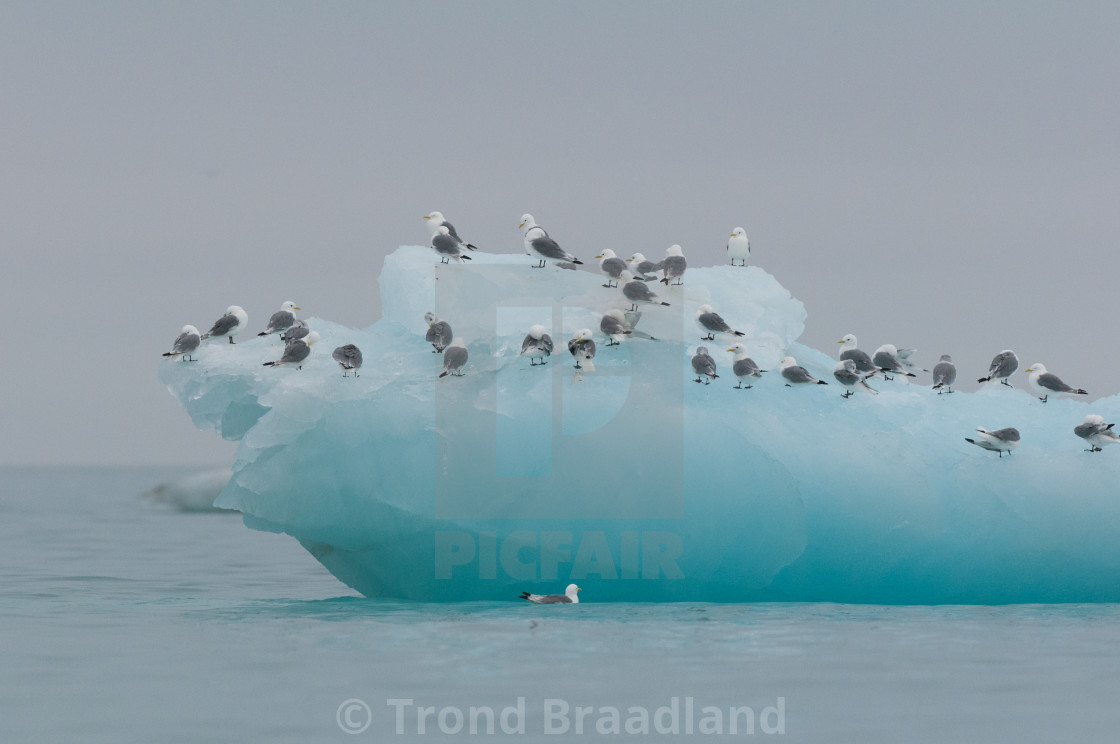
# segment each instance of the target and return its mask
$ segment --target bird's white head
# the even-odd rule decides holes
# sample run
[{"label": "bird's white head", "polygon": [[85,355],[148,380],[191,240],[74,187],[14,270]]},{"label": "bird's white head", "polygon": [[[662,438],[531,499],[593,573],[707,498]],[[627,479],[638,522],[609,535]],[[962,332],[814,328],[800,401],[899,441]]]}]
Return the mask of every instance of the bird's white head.
[{"label": "bird's white head", "polygon": [[537,225],[536,224],[535,220],[531,214],[526,213],[522,215],[520,223],[519,228],[526,231],[533,226]]},{"label": "bird's white head", "polygon": [[843,345],[847,349],[853,349],[858,347],[857,339],[854,335],[849,333],[843,336],[838,342]]},{"label": "bird's white head", "polygon": [[577,594],[580,590],[580,587],[573,583],[568,585],[565,591],[565,595],[572,599],[576,599]]},{"label": "bird's white head", "polygon": [[620,274],[620,280],[625,283],[625,282],[629,282],[634,280],[634,274],[628,270],[623,270]]},{"label": "bird's white head", "polygon": [[786,356],[781,360],[780,365],[783,369],[793,366],[797,365],[796,359],[791,356]]},{"label": "bird's white head", "polygon": [[593,334],[590,329],[585,328],[580,330],[577,334],[578,340],[587,340],[592,338]]},{"label": "bird's white head", "polygon": [[462,348],[466,348],[465,343],[461,337],[455,337],[449,346],[461,347]]},{"label": "bird's white head", "polygon": [[449,235],[450,232],[448,226],[441,225],[438,229],[438,234],[443,235]]},{"label": "bird's white head", "polygon": [[284,302],[281,306],[282,311],[292,312],[302,309],[293,302],[289,300]]},{"label": "bird's white head", "polygon": [[1103,417],[1095,414],[1091,414],[1086,416],[1083,423],[1086,424],[1103,425],[1104,421]]},{"label": "bird's white head", "polygon": [[696,350],[696,355],[704,356],[708,356],[708,351],[705,346],[699,345]]},{"label": "bird's white head", "polygon": [[645,256],[641,252],[636,252],[629,258],[625,260],[629,263],[638,263],[642,262],[646,260]]},{"label": "bird's white head", "polygon": [[546,327],[540,324],[536,324],[531,327],[529,331],[529,335],[534,339],[539,341],[544,336],[547,331]]},{"label": "bird's white head", "polygon": [[746,239],[745,229],[741,227],[736,227],[731,234],[731,237],[736,238]]},{"label": "bird's white head", "polygon": [[726,350],[736,354],[744,354],[746,351],[745,346],[741,343],[739,343]]},{"label": "bird's white head", "polygon": [[302,339],[309,347],[320,340],[320,336],[317,332],[313,331],[306,336]]},{"label": "bird's white head", "polygon": [[442,223],[444,220],[442,213],[437,211],[433,211],[428,214],[424,216],[424,219],[432,222],[436,224]]},{"label": "bird's white head", "polygon": [[897,347],[892,344],[884,344],[877,349],[876,352],[877,353],[883,352],[895,357],[898,353]]},{"label": "bird's white head", "polygon": [[435,313],[431,312],[427,312],[424,316],[424,320],[428,323],[429,327],[430,327],[440,320]]},{"label": "bird's white head", "polygon": [[682,256],[683,254],[682,249],[680,245],[674,244],[669,247],[666,251],[667,256]]},{"label": "bird's white head", "polygon": [[855,360],[848,360],[843,360],[837,363],[835,367],[835,371],[840,372],[838,371],[846,370],[850,372],[856,372],[856,365]]},{"label": "bird's white head", "polygon": [[615,253],[612,249],[604,249],[596,258],[606,259],[611,258],[615,258],[617,257]]},{"label": "bird's white head", "polygon": [[189,324],[182,327],[181,333],[186,334],[199,334],[198,329],[194,326]]},{"label": "bird's white head", "polygon": [[605,315],[613,318],[625,325],[627,324],[626,320],[625,315],[622,310],[615,308],[606,312]]},{"label": "bird's white head", "polygon": [[710,304],[703,304],[698,307],[697,315],[703,314],[710,313],[714,310]]},{"label": "bird's white head", "polygon": [[1041,363],[1036,362],[1026,369],[1024,371],[1029,374],[1033,373],[1044,374],[1047,372],[1046,367]]}]

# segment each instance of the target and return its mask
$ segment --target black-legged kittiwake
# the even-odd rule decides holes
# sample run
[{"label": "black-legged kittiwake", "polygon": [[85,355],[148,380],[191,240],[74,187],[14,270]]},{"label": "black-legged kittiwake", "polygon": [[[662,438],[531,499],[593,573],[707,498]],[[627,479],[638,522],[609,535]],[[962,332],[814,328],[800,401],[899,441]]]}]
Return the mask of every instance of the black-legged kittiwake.
[{"label": "black-legged kittiwake", "polygon": [[670,281],[675,279],[673,285],[679,285],[683,284],[683,276],[687,267],[687,262],[683,254],[681,246],[674,244],[667,249],[666,253],[666,257],[661,263],[660,269],[663,274],[662,283],[669,285]]},{"label": "black-legged kittiwake", "polygon": [[1043,364],[1036,362],[1024,371],[1029,374],[1028,381],[1030,386],[1038,396],[1040,400],[1045,403],[1050,395],[1087,395],[1087,390],[1075,388],[1065,383],[1057,376],[1048,372]]},{"label": "black-legged kittiwake", "polygon": [[586,363],[589,370],[594,371],[594,365],[593,361],[596,351],[595,343],[593,339],[591,330],[586,328],[580,330],[573,338],[569,340],[567,346],[570,353],[576,361],[575,366],[576,369],[583,369],[581,363]]},{"label": "black-legged kittiwake", "polygon": [[574,264],[581,265],[583,262],[559,246],[556,241],[552,239],[544,229],[537,225],[531,214],[524,214],[519,226],[523,231],[526,252],[539,260],[538,268],[543,268],[547,260],[557,264]]},{"label": "black-legged kittiwake", "polygon": [[433,238],[438,233],[440,227],[447,227],[449,235],[461,245],[472,251],[478,248],[472,244],[463,241],[452,224],[438,211],[434,211],[423,217]]},{"label": "black-legged kittiwake", "polygon": [[456,376],[463,376],[462,368],[466,366],[469,354],[465,344],[461,338],[457,337],[444,350],[443,371],[439,376],[441,378],[449,375]]},{"label": "black-legged kittiwake", "polygon": [[966,441],[990,451],[997,451],[1002,459],[1003,451],[1009,454],[1020,445],[1020,433],[1016,428],[1010,427],[997,430],[988,430],[982,427],[977,427],[978,439],[965,438]]},{"label": "black-legged kittiwake", "polygon": [[426,333],[425,340],[433,346],[433,353],[443,353],[444,349],[452,342],[453,335],[451,327],[446,321],[442,320],[433,312],[425,313],[424,319],[428,324],[428,329]]},{"label": "black-legged kittiwake", "polygon": [[870,355],[858,348],[858,342],[856,337],[849,333],[837,342],[843,345],[839,355],[840,360],[851,360],[855,362],[857,371],[868,377],[881,373],[879,369],[873,362]]},{"label": "black-legged kittiwake", "polygon": [[710,304],[704,304],[699,306],[694,317],[696,324],[705,334],[700,340],[716,340],[716,334],[724,334],[739,337],[744,337],[745,333],[732,329],[720,315],[714,311]]},{"label": "black-legged kittiwake", "polygon": [[601,259],[600,264],[600,270],[607,279],[607,283],[601,286],[610,288],[617,287],[618,280],[622,272],[627,269],[627,264],[625,260],[617,257],[612,249],[606,249],[594,258]]},{"label": "black-legged kittiwake", "polygon": [[939,362],[934,366],[933,373],[933,384],[932,389],[938,390],[938,394],[947,393],[953,393],[952,385],[955,381],[957,373],[956,366],[952,361],[950,355],[946,354],[941,356]]},{"label": "black-legged kittiwake", "polygon": [[579,603],[578,593],[581,589],[574,583],[567,586],[564,594],[556,594],[544,595],[534,594],[527,592],[522,592],[520,598],[536,604],[556,604]]},{"label": "black-legged kittiwake", "polygon": [[230,344],[234,344],[233,337],[239,334],[247,327],[248,317],[245,311],[239,306],[234,305],[228,307],[224,314],[217,320],[207,332],[201,335],[201,340],[213,338],[227,337]]},{"label": "black-legged kittiwake", "polygon": [[629,265],[629,269],[636,278],[644,280],[656,280],[655,273],[661,269],[661,263],[647,260],[642,253],[636,252],[626,261]]},{"label": "black-legged kittiwake", "polygon": [[648,304],[668,306],[670,303],[662,301],[644,282],[634,279],[633,274],[628,270],[623,272],[620,278],[620,289],[625,298],[632,303],[631,310],[636,310],[639,304]]},{"label": "black-legged kittiwake", "polygon": [[884,378],[888,380],[893,379],[885,375],[891,374],[912,377],[917,377],[914,373],[908,371],[901,362],[898,357],[898,350],[896,346],[892,344],[884,344],[878,348],[872,356],[872,363],[884,374]]},{"label": "black-legged kittiwake", "polygon": [[710,355],[705,346],[699,345],[691,361],[691,365],[694,372],[697,376],[695,382],[705,384],[709,384],[712,379],[718,378],[717,369],[715,361]]},{"label": "black-legged kittiwake", "polygon": [[460,264],[465,260],[472,260],[470,256],[464,254],[461,249],[462,245],[458,240],[451,236],[446,226],[439,226],[437,232],[431,239],[431,247],[441,258],[441,263],[449,263],[450,259],[455,258]]},{"label": "black-legged kittiwake", "polygon": [[319,333],[312,331],[307,336],[287,344],[280,359],[263,363],[263,366],[277,367],[293,365],[302,370],[302,363],[309,357],[311,350],[311,346],[319,340]]},{"label": "black-legged kittiwake", "polygon": [[186,325],[182,327],[181,332],[174,342],[171,351],[163,353],[162,356],[185,361],[194,361],[190,357],[191,352],[195,351],[199,346],[201,342],[201,337],[197,328],[192,325]]},{"label": "black-legged kittiwake", "polygon": [[735,389],[749,389],[754,386],[750,384],[744,386],[743,383],[749,378],[761,378],[763,372],[754,361],[748,355],[745,347],[742,343],[734,345],[726,351],[733,353],[733,365],[732,370],[739,382]]},{"label": "black-legged kittiwake", "polygon": [[258,333],[258,336],[264,336],[285,331],[293,324],[296,319],[293,311],[302,309],[293,302],[289,300],[282,303],[280,310],[272,314],[264,331]]},{"label": "black-legged kittiwake", "polygon": [[353,344],[346,344],[335,349],[332,354],[332,358],[338,362],[343,371],[343,377],[347,377],[349,371],[353,371],[356,379],[359,375],[357,370],[361,368],[363,361],[362,354],[358,347]]},{"label": "black-legged kittiwake", "polygon": [[553,339],[547,334],[545,326],[538,324],[532,326],[523,341],[520,354],[530,357],[531,366],[539,366],[535,360],[541,358],[540,365],[544,365],[554,349]]},{"label": "black-legged kittiwake", "polygon": [[864,375],[857,370],[854,360],[840,360],[835,366],[833,373],[836,380],[847,389],[841,396],[847,398],[851,397],[856,389],[864,390],[873,394],[879,393],[866,383]]},{"label": "black-legged kittiwake", "polygon": [[1015,352],[1011,350],[1004,350],[995,356],[991,363],[988,376],[979,378],[977,382],[984,383],[991,381],[997,381],[1009,387],[1013,387],[1006,380],[1017,370],[1019,362]]},{"label": "black-legged kittiwake", "polygon": [[787,356],[781,360],[781,374],[786,383],[786,386],[817,384],[822,385],[826,385],[827,383],[812,376],[804,367],[798,366],[796,360],[791,356]]},{"label": "black-legged kittiwake", "polygon": [[750,254],[750,244],[744,229],[741,227],[735,227],[727,244],[727,254],[730,260],[732,266],[736,265],[736,260],[740,261],[740,266],[745,266]]},{"label": "black-legged kittiwake", "polygon": [[1113,430],[1114,424],[1105,424],[1103,416],[1092,414],[1085,416],[1084,422],[1074,428],[1074,433],[1089,443],[1088,452],[1101,452],[1103,445],[1114,444],[1120,441],[1120,435]]},{"label": "black-legged kittiwake", "polygon": [[311,331],[306,321],[299,319],[295,319],[291,326],[285,330],[281,336],[281,340],[287,344],[307,336]]},{"label": "black-legged kittiwake", "polygon": [[617,346],[631,334],[625,314],[620,309],[611,309],[602,316],[600,326],[600,330],[608,339],[607,346]]}]

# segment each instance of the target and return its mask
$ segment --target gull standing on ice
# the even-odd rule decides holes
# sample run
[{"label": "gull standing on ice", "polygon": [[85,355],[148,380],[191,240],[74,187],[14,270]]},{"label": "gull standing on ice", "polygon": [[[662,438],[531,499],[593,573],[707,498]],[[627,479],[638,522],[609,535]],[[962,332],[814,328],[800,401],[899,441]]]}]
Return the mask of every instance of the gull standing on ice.
[{"label": "gull standing on ice", "polygon": [[[544,365],[546,360],[551,354],[554,348],[553,340],[546,332],[545,326],[537,324],[531,327],[528,334],[524,339],[521,349],[521,355],[529,355],[531,362],[531,366],[539,366]],[[541,361],[539,365],[534,360],[539,357]]]},{"label": "gull standing on ice", "polygon": [[626,270],[620,275],[620,288],[622,293],[632,304],[631,310],[636,310],[639,303],[667,306],[671,303],[661,301],[656,294],[652,292],[644,282],[635,279],[630,271]]},{"label": "gull standing on ice", "polygon": [[656,279],[655,273],[661,270],[661,263],[647,260],[642,253],[636,252],[630,258],[625,261],[631,265],[629,267],[636,278],[644,280],[652,280]]},{"label": "gull standing on ice", "polygon": [[579,603],[578,594],[580,588],[574,583],[567,586],[564,594],[560,594],[540,595],[527,592],[522,592],[520,598],[536,604],[554,604]]},{"label": "gull standing on ice", "polygon": [[201,337],[197,328],[192,325],[184,325],[180,334],[175,340],[171,351],[165,352],[162,356],[185,361],[193,361],[190,357],[191,352],[197,349],[201,342]]},{"label": "gull standing on ice", "polygon": [[[708,352],[705,346],[699,345],[691,361],[692,369],[697,375],[695,382],[699,383],[710,384],[710,380],[718,378],[715,361]],[[702,377],[709,378],[701,380]]]},{"label": "gull standing on ice", "polygon": [[453,336],[452,330],[450,326],[447,322],[442,320],[433,312],[429,312],[425,314],[424,318],[428,325],[428,330],[426,334],[425,340],[433,346],[433,353],[442,353],[447,346],[451,343]]},{"label": "gull standing on ice", "polygon": [[955,381],[957,372],[955,365],[952,361],[950,355],[946,354],[941,356],[939,361],[935,366],[933,370],[933,384],[932,389],[938,390],[938,394],[954,392],[951,387]]},{"label": "gull standing on ice", "polygon": [[740,343],[726,350],[733,353],[733,372],[739,381],[735,389],[749,389],[754,386],[749,384],[744,387],[743,383],[748,378],[757,378],[761,379],[762,371],[754,361],[748,356],[744,345]]},{"label": "gull standing on ice", "polygon": [[786,381],[786,386],[813,384],[826,385],[827,383],[812,376],[804,367],[798,366],[795,359],[790,355],[781,360],[781,375]]},{"label": "gull standing on ice", "polygon": [[444,353],[444,371],[438,376],[441,378],[449,375],[458,376],[462,376],[462,368],[466,365],[468,358],[468,351],[465,344],[461,338],[456,337],[446,349]]},{"label": "gull standing on ice", "polygon": [[676,279],[673,285],[679,285],[683,284],[682,278],[687,268],[687,262],[684,256],[680,245],[672,245],[666,250],[667,256],[661,263],[660,268],[663,273],[663,277],[660,281],[668,286],[671,279]]},{"label": "gull standing on ice", "polygon": [[1084,422],[1074,428],[1074,433],[1088,442],[1091,446],[1085,451],[1094,452],[1102,452],[1102,445],[1113,444],[1120,442],[1120,436],[1113,430],[1114,424],[1105,424],[1102,416],[1091,414],[1085,417]]},{"label": "gull standing on ice", "polygon": [[849,359],[838,362],[835,367],[833,373],[836,380],[848,389],[842,395],[843,398],[850,398],[854,393],[855,389],[861,389],[876,395],[879,393],[867,384],[863,375],[857,371],[856,365],[854,361]]},{"label": "gull standing on ice", "polygon": [[745,333],[731,329],[721,316],[715,312],[710,304],[702,304],[697,310],[695,321],[700,328],[706,335],[701,337],[701,340],[715,340],[717,333],[743,337]]},{"label": "gull standing on ice", "polygon": [[1041,401],[1046,403],[1050,394],[1059,395],[1063,394],[1076,395],[1087,395],[1087,390],[1074,388],[1065,383],[1057,376],[1048,372],[1043,364],[1036,362],[1024,371],[1029,374],[1028,381],[1030,386],[1036,393]]},{"label": "gull standing on ice", "polygon": [[727,244],[727,254],[733,267],[735,264],[736,260],[741,260],[740,266],[745,266],[746,262],[750,255],[750,245],[744,229],[741,227],[735,227]]},{"label": "gull standing on ice", "polygon": [[432,237],[430,245],[441,258],[441,263],[448,263],[452,257],[461,263],[465,260],[472,260],[470,256],[464,255],[460,249],[462,243],[451,236],[447,226],[439,226],[436,234]]},{"label": "gull standing on ice", "polygon": [[222,317],[215,321],[210,330],[201,335],[200,339],[227,337],[230,344],[234,344],[233,337],[244,330],[248,322],[248,317],[245,311],[239,306],[234,305],[228,307]]},{"label": "gull standing on ice", "polygon": [[618,346],[631,333],[624,313],[618,309],[612,309],[603,315],[600,324],[600,331],[607,336],[608,340],[607,346]]},{"label": "gull standing on ice", "polygon": [[596,347],[592,337],[592,333],[590,329],[583,329],[578,332],[576,336],[569,340],[567,346],[570,353],[576,360],[575,369],[582,369],[581,361],[586,361],[590,370],[594,371],[593,359],[596,352]]},{"label": "gull standing on ice", "polygon": [[286,331],[296,320],[294,313],[295,310],[302,309],[293,302],[289,300],[282,303],[280,310],[272,314],[264,331],[258,333],[258,336],[264,336],[279,332]]},{"label": "gull standing on ice", "polygon": [[319,334],[311,331],[307,336],[287,344],[280,359],[269,362],[265,362],[262,366],[278,367],[288,365],[294,365],[301,370],[302,364],[310,354],[311,346],[319,340]]},{"label": "gull standing on ice", "polygon": [[979,378],[978,382],[983,383],[995,380],[1008,387],[1012,387],[1006,380],[1017,370],[1019,362],[1015,352],[1011,350],[1004,350],[995,356],[991,363],[988,376]]},{"label": "gull standing on ice", "polygon": [[978,426],[979,439],[965,438],[966,441],[990,451],[997,451],[1001,459],[1004,451],[1009,454],[1020,445],[1020,434],[1016,428],[1010,427],[992,431]]},{"label": "gull standing on ice", "polygon": [[524,240],[526,252],[530,255],[539,259],[539,264],[535,268],[543,268],[547,260],[558,264],[567,263],[582,265],[583,262],[562,248],[538,225],[530,214],[524,214],[519,227],[524,230]]},{"label": "gull standing on ice", "polygon": [[847,334],[837,342],[843,345],[839,357],[840,361],[849,360],[855,362],[856,370],[868,377],[880,374],[880,370],[872,361],[871,357],[865,352],[859,349],[857,339],[853,334]]},{"label": "gull standing on ice", "polygon": [[451,223],[447,221],[441,213],[436,210],[424,216],[432,238],[438,233],[440,227],[447,227],[448,233],[456,242],[470,250],[477,250],[477,247],[462,240],[455,228]]},{"label": "gull standing on ice", "polygon": [[903,375],[909,377],[917,377],[914,373],[907,371],[898,357],[898,349],[892,344],[884,344],[878,348],[872,357],[872,362],[880,371],[884,373],[884,379],[889,380],[894,379],[886,376],[887,373],[898,375]]},{"label": "gull standing on ice", "polygon": [[310,333],[310,329],[305,321],[296,318],[293,323],[280,337],[286,344],[305,337]]},{"label": "gull standing on ice", "polygon": [[363,360],[362,355],[358,347],[352,344],[349,344],[339,347],[334,350],[331,357],[338,362],[343,371],[343,376],[347,378],[347,371],[353,371],[355,379],[359,376],[357,371],[362,366]]},{"label": "gull standing on ice", "polygon": [[617,257],[613,250],[609,249],[605,249],[596,258],[602,259],[600,262],[600,270],[607,278],[607,284],[601,285],[608,288],[617,287],[617,281],[623,271],[627,269],[626,261]]}]

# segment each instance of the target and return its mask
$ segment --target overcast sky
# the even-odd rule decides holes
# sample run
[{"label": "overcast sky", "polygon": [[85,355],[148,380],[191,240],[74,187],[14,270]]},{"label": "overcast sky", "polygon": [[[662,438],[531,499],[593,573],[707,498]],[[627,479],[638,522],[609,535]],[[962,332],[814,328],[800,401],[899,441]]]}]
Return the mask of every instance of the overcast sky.
[{"label": "overcast sky", "polygon": [[310,314],[364,328],[380,316],[376,279],[383,256],[400,245],[428,242],[422,214],[441,209],[472,242],[496,252],[521,252],[518,217],[531,211],[567,249],[587,258],[606,246],[656,255],[678,242],[694,265],[720,262],[731,227],[746,227],[755,259],[806,304],[809,316],[803,342],[834,354],[839,336],[852,331],[866,350],[887,342],[917,347],[924,366],[951,352],[966,382],[982,375],[994,353],[1010,347],[1098,397],[1120,392],[1116,283],[1120,226],[1120,16],[1119,3],[408,2],[6,3],[0,15],[0,294],[5,320],[0,464],[224,463],[234,446],[197,429],[156,378],[160,357],[186,322],[205,328],[232,303],[246,307],[254,331],[287,298]]}]

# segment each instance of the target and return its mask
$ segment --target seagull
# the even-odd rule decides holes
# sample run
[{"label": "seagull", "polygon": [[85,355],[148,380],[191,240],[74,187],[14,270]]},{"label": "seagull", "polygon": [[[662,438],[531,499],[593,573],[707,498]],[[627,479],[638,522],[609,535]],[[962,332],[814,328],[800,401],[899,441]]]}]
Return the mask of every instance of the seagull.
[{"label": "seagull", "polygon": [[191,352],[197,349],[201,342],[201,338],[198,329],[192,325],[186,325],[182,327],[180,335],[175,339],[171,351],[165,352],[162,356],[185,361],[194,361],[190,357]]},{"label": "seagull", "polygon": [[908,371],[917,370],[923,372],[929,372],[929,370],[918,367],[915,362],[910,361],[910,357],[917,351],[913,348],[904,348],[902,349],[897,349],[897,353],[896,356],[901,365]]},{"label": "seagull", "polygon": [[1024,371],[1029,374],[1028,381],[1032,389],[1037,393],[1041,402],[1047,402],[1049,395],[1054,394],[1087,395],[1087,390],[1074,388],[1065,383],[1057,376],[1048,372],[1043,364],[1036,362]]},{"label": "seagull", "polygon": [[854,393],[855,389],[861,389],[876,395],[879,393],[867,384],[863,375],[857,371],[855,362],[849,359],[838,362],[835,367],[833,372],[835,379],[848,389],[842,395],[843,398],[850,398]]},{"label": "seagull", "polygon": [[627,268],[626,261],[617,257],[613,250],[609,249],[604,249],[601,254],[594,257],[601,259],[600,264],[600,270],[607,278],[607,284],[601,285],[608,288],[617,287],[617,281],[623,271]]},{"label": "seagull", "polygon": [[1001,459],[1004,451],[1009,454],[1020,445],[1020,435],[1018,429],[1010,427],[992,431],[978,426],[979,439],[965,438],[967,442],[974,444],[990,451],[997,451]]},{"label": "seagull", "polygon": [[[546,332],[545,326],[537,324],[531,327],[528,334],[524,339],[521,349],[521,355],[529,355],[531,362],[531,366],[541,366],[545,364],[545,360],[551,355],[554,347],[552,339]],[[538,356],[541,360],[540,365],[534,361]]]},{"label": "seagull", "polygon": [[296,318],[293,323],[281,336],[281,340],[285,342],[286,344],[305,337],[310,333],[310,329],[305,321]]},{"label": "seagull", "polygon": [[538,225],[530,214],[524,214],[521,219],[519,227],[524,230],[524,240],[526,253],[539,259],[539,264],[535,268],[543,268],[547,260],[557,263],[568,263],[582,265],[583,262],[563,249]]},{"label": "seagull", "polygon": [[468,359],[468,351],[465,344],[461,338],[456,337],[446,349],[444,356],[444,371],[438,376],[441,378],[449,375],[458,376],[462,376],[462,369],[465,365]]},{"label": "seagull", "polygon": [[339,347],[334,350],[331,357],[338,362],[343,371],[343,376],[346,377],[348,371],[353,371],[355,378],[359,376],[357,371],[362,365],[363,360],[362,355],[358,347],[352,344],[349,344]]},{"label": "seagull", "polygon": [[826,385],[827,383],[812,376],[804,367],[798,366],[795,359],[790,355],[781,360],[781,372],[782,376],[786,381],[786,386],[813,384]]},{"label": "seagull", "polygon": [[1006,380],[1017,370],[1019,362],[1015,353],[1011,350],[1004,350],[995,356],[991,363],[988,376],[979,378],[977,382],[984,383],[994,380],[998,380],[1001,384],[1012,387]]},{"label": "seagull", "polygon": [[624,313],[618,309],[611,309],[601,317],[600,331],[608,337],[608,341],[607,346],[617,346],[631,333]]},{"label": "seagull", "polygon": [[471,257],[463,254],[460,249],[462,243],[450,235],[449,229],[445,226],[439,226],[435,235],[432,237],[430,245],[441,258],[441,263],[448,263],[452,257],[461,263],[465,260],[472,260]]},{"label": "seagull", "polygon": [[581,589],[574,583],[567,586],[564,594],[560,594],[540,595],[527,592],[522,592],[519,598],[538,604],[552,604],[579,603],[578,593]]},{"label": "seagull", "polygon": [[839,357],[840,361],[847,360],[851,360],[855,362],[857,371],[868,377],[881,373],[878,367],[875,366],[870,356],[865,352],[859,349],[857,339],[853,334],[847,334],[837,342],[843,345]]},{"label": "seagull", "polygon": [[745,266],[750,254],[750,245],[744,229],[741,227],[735,227],[727,244],[727,254],[733,267],[737,259],[741,261],[741,266]]},{"label": "seagull", "polygon": [[428,325],[428,330],[426,334],[425,340],[433,345],[433,353],[442,353],[447,346],[451,343],[453,336],[452,330],[448,322],[441,320],[435,313],[429,312],[425,314],[424,318]]},{"label": "seagull", "polygon": [[749,377],[758,378],[760,379],[763,372],[754,361],[748,356],[744,345],[740,343],[726,350],[733,353],[733,372],[739,381],[735,389],[749,389],[754,386],[749,384],[744,387],[743,382]]},{"label": "seagull", "polygon": [[596,352],[595,344],[592,337],[592,333],[590,329],[583,329],[578,332],[576,336],[569,340],[567,346],[570,353],[576,360],[575,369],[582,369],[581,361],[587,361],[589,369],[594,370],[593,358]]},{"label": "seagull", "polygon": [[889,380],[894,379],[885,375],[888,373],[899,375],[903,375],[909,377],[916,377],[916,375],[906,370],[901,362],[898,358],[898,349],[892,344],[884,344],[878,348],[872,357],[872,362],[880,371],[884,373],[884,379]]},{"label": "seagull", "polygon": [[636,310],[639,303],[667,306],[671,303],[661,301],[656,294],[652,292],[644,282],[634,279],[631,271],[627,270],[620,275],[620,288],[622,293],[632,304],[631,311]]},{"label": "seagull", "polygon": [[259,336],[265,336],[270,334],[287,330],[296,320],[294,313],[295,310],[302,309],[289,300],[282,303],[280,310],[272,314],[265,330],[256,334]]},{"label": "seagull", "polygon": [[302,364],[310,354],[311,346],[319,340],[319,334],[311,331],[307,336],[287,344],[280,359],[275,361],[265,362],[262,366],[278,367],[288,365],[294,365],[301,370]]},{"label": "seagull", "polygon": [[648,261],[642,253],[636,252],[630,258],[625,260],[630,264],[630,269],[636,278],[644,280],[651,280],[656,279],[655,272],[661,271],[661,262]]},{"label": "seagull", "polygon": [[1104,424],[1104,418],[1098,415],[1090,414],[1085,417],[1083,423],[1074,428],[1074,433],[1088,442],[1091,446],[1085,451],[1092,452],[1102,452],[1102,445],[1112,444],[1120,442],[1120,436],[1113,430],[1114,424]]},{"label": "seagull", "polygon": [[676,279],[673,285],[679,285],[683,284],[682,278],[687,268],[687,262],[683,255],[682,250],[680,245],[671,245],[666,252],[666,258],[660,263],[660,268],[663,273],[663,277],[660,281],[668,286],[671,279]]},{"label": "seagull", "polygon": [[441,212],[434,211],[423,217],[427,221],[427,225],[433,237],[438,233],[440,227],[446,227],[448,230],[448,234],[460,244],[470,250],[477,250],[477,247],[469,243],[464,242],[458,234],[455,228],[450,222],[446,221]]},{"label": "seagull", "polygon": [[[695,382],[699,383],[710,384],[710,380],[718,378],[715,361],[710,355],[705,347],[702,345],[697,348],[695,355],[691,359],[692,370],[698,375]],[[702,381],[701,377],[709,378]]]},{"label": "seagull", "polygon": [[946,354],[941,356],[939,361],[935,366],[933,370],[933,384],[932,389],[939,390],[938,394],[954,392],[951,387],[956,378],[957,371],[955,365],[952,361],[950,355]]},{"label": "seagull", "polygon": [[227,337],[230,344],[234,344],[233,337],[244,330],[248,322],[248,317],[245,311],[239,306],[234,305],[228,307],[222,317],[215,321],[210,330],[201,335],[200,339]]},{"label": "seagull", "polygon": [[702,304],[697,310],[695,321],[700,328],[706,335],[701,337],[701,340],[715,340],[717,333],[745,337],[745,333],[731,329],[721,316],[714,312],[711,304]]}]

